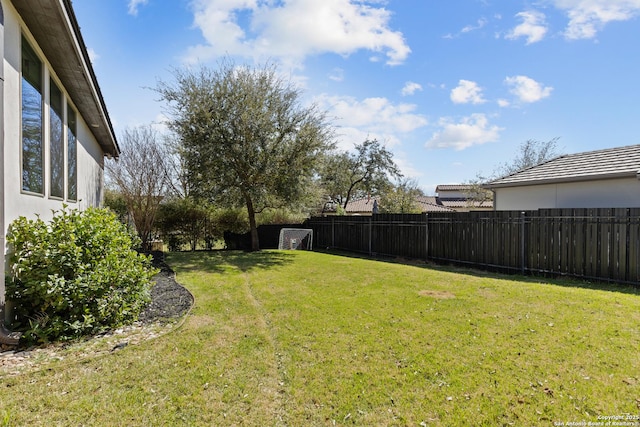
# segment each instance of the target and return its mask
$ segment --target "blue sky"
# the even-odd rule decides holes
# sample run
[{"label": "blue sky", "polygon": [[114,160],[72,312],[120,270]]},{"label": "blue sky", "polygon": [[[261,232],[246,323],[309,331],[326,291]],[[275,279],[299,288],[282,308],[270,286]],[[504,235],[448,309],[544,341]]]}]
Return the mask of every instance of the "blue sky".
[{"label": "blue sky", "polygon": [[405,175],[414,179],[430,195],[438,184],[464,183],[479,174],[491,174],[499,164],[513,160],[521,143],[529,139],[545,141],[558,137],[562,153],[572,153],[640,143],[640,0],[154,0],[75,0],[73,5],[117,134],[128,127],[162,122],[164,108],[153,89],[159,80],[172,82],[172,69],[196,65],[215,66],[223,56],[231,56],[237,63],[258,64],[271,60],[303,90],[304,102],[318,104],[334,120],[340,148],[347,149],[369,137],[385,142]]}]

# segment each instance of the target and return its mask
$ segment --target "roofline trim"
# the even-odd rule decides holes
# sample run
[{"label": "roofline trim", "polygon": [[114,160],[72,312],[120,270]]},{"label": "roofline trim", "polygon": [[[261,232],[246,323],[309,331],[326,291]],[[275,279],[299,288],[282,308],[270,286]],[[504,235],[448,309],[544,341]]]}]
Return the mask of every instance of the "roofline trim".
[{"label": "roofline trim", "polygon": [[73,33],[75,40],[75,48],[79,53],[80,58],[82,59],[84,68],[90,78],[91,87],[96,103],[100,107],[101,118],[108,129],[113,145],[113,152],[109,153],[105,153],[117,158],[120,154],[120,150],[105,102],[94,70],[83,38],[80,29],[80,27],[74,12],[71,0],[61,0],[70,27]]},{"label": "roofline trim", "polygon": [[534,180],[494,184],[490,183],[481,185],[482,188],[490,190],[497,188],[519,187],[559,183],[582,182],[587,181],[617,179],[635,177],[640,180],[640,170],[635,172],[625,172],[589,175],[558,178],[554,178]]}]

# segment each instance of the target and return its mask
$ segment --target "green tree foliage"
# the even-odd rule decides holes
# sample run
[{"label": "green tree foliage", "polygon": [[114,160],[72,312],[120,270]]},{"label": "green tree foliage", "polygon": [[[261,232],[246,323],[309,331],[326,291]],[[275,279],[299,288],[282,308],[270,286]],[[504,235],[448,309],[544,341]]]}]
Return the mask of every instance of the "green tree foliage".
[{"label": "green tree foliage", "polygon": [[398,178],[403,177],[393,159],[393,155],[378,140],[372,139],[356,145],[353,152],[338,152],[332,153],[325,158],[324,165],[321,175],[321,183],[330,202],[345,208],[350,200],[356,197],[381,195],[385,190],[392,187],[391,178]]},{"label": "green tree foliage", "polygon": [[421,213],[422,209],[417,201],[418,197],[423,196],[423,192],[419,187],[416,181],[412,179],[402,179],[395,185],[383,193],[380,200],[380,211],[383,213]]},{"label": "green tree foliage", "polygon": [[157,227],[163,239],[168,245],[170,251],[176,251],[181,249],[185,244],[193,251],[195,251],[199,243],[204,241],[208,249],[213,248],[213,242],[219,237],[213,221],[212,208],[209,204],[198,203],[194,200],[189,198],[174,198],[161,204],[158,214],[157,223]]},{"label": "green tree foliage", "polygon": [[55,213],[52,221],[47,223],[40,219],[32,220],[21,217],[10,224],[7,237],[9,249],[9,274],[6,285],[6,297],[15,304],[16,324],[12,325],[12,329],[24,332],[23,338],[28,342],[42,342],[70,339],[126,324],[135,320],[150,298],[151,277],[156,273],[150,268],[150,259],[131,249],[138,243],[111,210],[92,208],[82,212],[66,210]]},{"label": "green tree foliage", "polygon": [[193,195],[224,206],[236,207],[242,205],[246,207],[252,238],[252,250],[259,250],[256,214],[267,208],[277,208],[291,204],[303,197],[318,165],[318,161],[332,145],[332,133],[326,122],[325,115],[314,106],[306,108],[300,104],[301,92],[278,75],[276,68],[270,64],[254,68],[239,66],[227,59],[215,70],[203,67],[196,71],[188,70],[174,71],[175,83],[160,82],[156,89],[167,105],[171,129],[179,136],[189,188]]},{"label": "green tree foliage", "polygon": [[106,188],[104,197],[103,206],[111,209],[117,215],[121,222],[128,224],[129,220],[129,216],[128,209],[126,201],[124,197],[118,190]]}]

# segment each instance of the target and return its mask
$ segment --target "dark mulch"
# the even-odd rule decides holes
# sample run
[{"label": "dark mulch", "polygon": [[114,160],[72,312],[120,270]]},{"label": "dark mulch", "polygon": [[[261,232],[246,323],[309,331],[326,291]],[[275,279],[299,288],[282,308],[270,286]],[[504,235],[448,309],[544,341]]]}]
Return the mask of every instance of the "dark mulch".
[{"label": "dark mulch", "polygon": [[[149,325],[158,322],[171,322],[177,320],[187,313],[194,303],[194,298],[192,294],[175,280],[175,272],[166,264],[163,252],[156,252],[152,254],[154,267],[159,268],[160,272],[154,277],[155,283],[151,290],[151,301],[140,315],[137,323],[144,325]],[[9,350],[15,350],[18,344],[17,339],[9,335],[10,332],[5,329],[0,331],[4,340],[0,338],[0,353]],[[0,323],[0,327],[4,328],[4,324]],[[13,338],[8,342],[9,338]]]},{"label": "dark mulch", "polygon": [[161,270],[154,278],[156,283],[151,290],[151,302],[139,316],[139,321],[145,324],[166,320],[171,320],[183,316],[193,305],[194,299],[192,294],[175,280],[175,272],[166,264],[163,252],[153,252],[153,265]]}]

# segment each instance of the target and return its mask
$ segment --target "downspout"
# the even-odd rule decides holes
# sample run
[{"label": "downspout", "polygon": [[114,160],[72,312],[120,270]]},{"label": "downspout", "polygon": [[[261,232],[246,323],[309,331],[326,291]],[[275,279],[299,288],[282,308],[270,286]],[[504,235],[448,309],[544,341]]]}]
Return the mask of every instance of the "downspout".
[{"label": "downspout", "polygon": [[17,346],[19,340],[20,334],[11,332],[5,328],[5,321],[10,319],[10,315],[5,309],[5,254],[6,250],[5,233],[5,194],[4,163],[6,160],[4,153],[4,57],[4,14],[1,2],[0,5],[0,62],[0,93],[0,152],[3,156],[0,156],[0,254],[0,346]]}]

